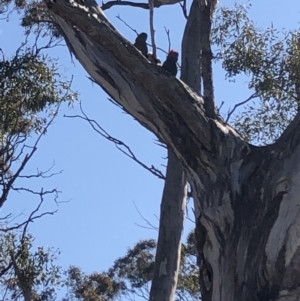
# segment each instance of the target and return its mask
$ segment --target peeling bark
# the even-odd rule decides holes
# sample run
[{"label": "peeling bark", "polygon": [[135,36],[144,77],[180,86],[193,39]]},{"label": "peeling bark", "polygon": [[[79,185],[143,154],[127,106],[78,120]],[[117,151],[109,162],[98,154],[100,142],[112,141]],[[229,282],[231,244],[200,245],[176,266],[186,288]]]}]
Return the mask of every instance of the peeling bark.
[{"label": "peeling bark", "polygon": [[[141,124],[154,133],[171,148],[187,169],[193,166],[198,169],[201,165],[205,170],[208,165],[212,169],[218,169],[220,166],[217,160],[212,160],[211,152],[215,141],[229,136],[231,146],[235,144],[246,145],[233,128],[227,125],[222,121],[211,119],[204,114],[203,99],[188,86],[157,66],[148,62],[135,48],[130,42],[123,38],[107,20],[93,0],[88,1],[89,9],[73,2],[71,4],[62,0],[57,0],[49,3],[54,21],[58,24],[68,42],[69,47],[92,78],[114,99],[129,113],[138,120]],[[213,137],[214,130],[218,135]],[[200,151],[199,155],[195,156]]]},{"label": "peeling bark", "polygon": [[[165,142],[181,163],[192,187],[196,213],[196,230],[198,259],[202,297],[204,301],[222,301],[227,300],[252,301],[285,301],[300,300],[300,208],[299,204],[300,186],[300,145],[300,113],[275,144],[265,147],[255,147],[247,143],[229,126],[218,117],[210,117],[205,112],[202,98],[186,84],[172,77],[162,69],[150,63],[125,39],[116,30],[107,20],[95,2],[91,0],[80,0],[80,4],[63,0],[56,0],[47,4],[54,20],[61,29],[71,50],[92,78],[114,99],[141,124]],[[161,264],[161,274],[167,270],[168,262],[164,260],[165,266]]]}]

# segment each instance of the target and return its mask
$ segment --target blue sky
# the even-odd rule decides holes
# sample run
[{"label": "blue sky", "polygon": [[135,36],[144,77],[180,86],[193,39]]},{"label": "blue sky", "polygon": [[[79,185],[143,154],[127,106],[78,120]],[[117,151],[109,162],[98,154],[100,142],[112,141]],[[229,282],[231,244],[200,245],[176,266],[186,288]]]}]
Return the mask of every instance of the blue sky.
[{"label": "blue sky", "polygon": [[[27,182],[32,187],[56,188],[62,191],[59,201],[67,201],[59,205],[57,214],[40,220],[31,225],[30,231],[36,238],[34,244],[58,248],[62,250],[58,263],[65,267],[72,264],[80,266],[86,272],[106,270],[117,257],[124,255],[127,249],[141,239],[156,237],[156,232],[139,227],[136,223],[145,225],[135,208],[134,202],[145,218],[157,226],[163,181],[158,179],[118,151],[115,146],[98,135],[83,120],[64,118],[63,114],[74,115],[80,112],[77,104],[74,109],[70,109],[65,106],[61,108],[59,116],[39,145],[37,153],[28,165],[27,173],[49,168],[55,161],[54,171],[63,170],[63,173],[47,180]],[[70,78],[74,74],[73,89],[77,90],[85,110],[89,117],[95,119],[113,136],[126,142],[140,159],[147,163],[158,167],[166,164],[164,149],[153,143],[155,137],[130,117],[108,101],[105,93],[97,86],[89,81],[86,73],[78,62],[72,65],[67,48],[60,47],[51,51],[52,56],[58,57],[62,74]],[[300,1],[290,0],[288,5],[272,0],[251,0],[252,8],[249,12],[259,27],[268,27],[272,21],[275,27],[291,29],[299,27],[300,15]],[[168,49],[168,41],[163,26],[169,29],[173,48],[179,50],[185,21],[179,5],[158,8],[155,12],[156,41],[159,47]],[[136,35],[116,18],[118,14],[128,23],[139,32],[149,32],[148,12],[142,9],[116,6],[105,12],[106,16],[128,40],[134,41]],[[235,83],[229,83],[224,80],[224,74],[220,68],[216,66],[214,73],[217,105],[225,101],[224,109],[250,96],[245,80],[239,80]],[[18,15],[13,15],[8,22],[0,21],[0,30],[1,48],[7,56],[20,45],[23,30],[19,25]],[[27,215],[36,204],[36,200],[24,195],[13,195],[1,211],[1,217],[8,213]],[[44,210],[56,210],[57,206],[50,198],[44,206]],[[220,5],[233,6],[234,1],[220,1]],[[165,60],[165,54],[159,53],[161,60]],[[192,225],[188,223],[187,228],[191,229]]]}]

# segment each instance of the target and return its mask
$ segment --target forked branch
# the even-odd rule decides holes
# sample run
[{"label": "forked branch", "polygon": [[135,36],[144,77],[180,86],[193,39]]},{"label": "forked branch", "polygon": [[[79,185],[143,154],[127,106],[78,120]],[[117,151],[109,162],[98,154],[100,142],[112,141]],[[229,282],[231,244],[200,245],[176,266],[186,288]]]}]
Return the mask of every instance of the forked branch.
[{"label": "forked branch", "polygon": [[[69,41],[68,45],[72,45],[71,50],[92,78],[107,92],[110,97],[120,104],[145,127],[155,134],[170,147],[186,168],[196,169],[201,167],[210,172],[217,172],[221,163],[215,159],[219,157],[218,153],[224,141],[224,134],[231,138],[231,145],[235,145],[235,149],[246,145],[233,129],[219,119],[209,119],[203,109],[203,101],[201,97],[181,81],[171,76],[161,68],[148,62],[131,43],[122,37],[108,21],[94,0],[82,0],[80,4],[73,1],[55,0],[57,1],[46,0],[52,17],[62,30],[64,37]],[[221,146],[217,149],[213,149],[213,144]],[[224,144],[224,151],[228,149]]]},{"label": "forked branch", "polygon": [[165,177],[163,173],[157,168],[152,165],[148,166],[139,159],[137,157],[128,145],[122,141],[112,136],[95,120],[88,117],[84,111],[82,107],[82,104],[80,102],[80,107],[82,115],[71,115],[73,116],[68,115],[64,115],[64,117],[73,118],[78,118],[87,121],[94,131],[107,140],[114,143],[117,149],[137,163],[142,167],[147,170],[154,175],[161,179],[165,179]]}]

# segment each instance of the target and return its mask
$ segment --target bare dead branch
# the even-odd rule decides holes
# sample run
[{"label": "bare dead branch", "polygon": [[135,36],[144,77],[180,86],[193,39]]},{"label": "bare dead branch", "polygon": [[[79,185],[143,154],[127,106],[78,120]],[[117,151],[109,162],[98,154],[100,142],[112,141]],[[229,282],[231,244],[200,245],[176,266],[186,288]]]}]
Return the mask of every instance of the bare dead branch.
[{"label": "bare dead branch", "polygon": [[187,19],[188,19],[188,17],[186,5],[186,0],[183,0],[183,3],[179,2],[180,5],[182,9],[184,17]]},{"label": "bare dead branch", "polygon": [[54,176],[62,173],[63,171],[63,170],[54,173],[48,174],[52,169],[55,165],[54,163],[48,170],[44,171],[39,171],[37,168],[37,173],[33,175],[20,175],[19,178],[28,178],[26,179],[33,178],[50,178]]},{"label": "bare dead branch", "polygon": [[149,9],[149,4],[147,3],[140,3],[128,1],[121,1],[118,0],[114,1],[109,1],[105,3],[102,2],[102,4],[101,8],[103,11],[108,9],[114,6],[128,6],[141,8],[145,9]]},{"label": "bare dead branch", "polygon": [[[105,3],[102,2],[102,4],[101,8],[103,11],[109,9],[114,6],[128,6],[140,8],[145,9],[150,9],[149,4],[150,3],[145,3],[137,2],[125,1],[116,0],[112,1],[109,1]],[[178,3],[179,3],[184,0],[153,0],[153,7],[155,8],[159,8],[160,6],[167,5],[172,5]]]},{"label": "bare dead branch", "polygon": [[112,136],[105,130],[100,126],[98,122],[94,120],[89,118],[83,110],[81,103],[80,104],[80,108],[83,115],[84,116],[76,115],[64,115],[64,117],[71,118],[78,118],[87,121],[93,129],[95,131],[100,135],[109,141],[114,143],[117,148],[124,154],[133,160],[145,169],[147,170],[156,176],[161,179],[165,179],[165,177],[163,173],[158,169],[152,165],[150,167],[145,164],[136,157],[134,153],[129,146],[122,141]]},{"label": "bare dead branch", "polygon": [[12,215],[11,213],[9,214],[8,214],[5,216],[0,218],[0,221],[6,220],[7,219],[13,216]]},{"label": "bare dead branch", "polygon": [[43,195],[51,194],[55,193],[55,199],[57,199],[59,193],[61,193],[61,191],[59,191],[56,189],[49,190],[41,192],[35,191],[31,189],[24,187],[13,187],[11,188],[15,191],[22,191],[30,193],[36,195],[40,195],[45,196]]},{"label": "bare dead branch", "polygon": [[[58,210],[44,212],[38,215],[35,215],[40,209],[44,201],[44,195],[51,193],[56,193],[56,190],[51,191],[53,192],[47,192],[49,191],[44,192],[43,189],[39,192],[40,193],[34,192],[34,194],[38,194],[40,197],[40,201],[38,205],[31,213],[27,219],[27,220],[16,225],[11,227],[0,228],[0,231],[3,232],[7,232],[16,230],[21,228],[24,226],[28,227],[28,224],[34,222],[34,220],[39,219],[42,217],[46,215],[54,215],[57,211]],[[33,191],[28,191],[31,192]]]},{"label": "bare dead branch", "polygon": [[218,108],[218,115],[220,111],[223,105],[224,105],[224,101],[222,101],[220,106]]},{"label": "bare dead branch", "polygon": [[7,232],[12,231],[18,229],[22,227],[28,223],[32,222],[37,219],[39,219],[44,216],[49,215],[54,215],[59,210],[54,210],[56,211],[46,212],[45,212],[39,215],[34,216],[23,222],[15,226],[3,229],[0,229],[1,232]]},{"label": "bare dead branch", "polygon": [[111,98],[108,98],[109,101],[114,105],[123,110],[125,109],[118,103]]},{"label": "bare dead branch", "polygon": [[235,104],[232,110],[230,111],[229,112],[226,119],[226,122],[227,124],[231,116],[239,106],[241,106],[245,104],[251,100],[256,98],[259,96],[255,93],[254,93],[245,100],[239,103]]},{"label": "bare dead branch", "polygon": [[[126,26],[138,35],[139,35],[138,31],[133,28],[125,21],[121,18],[119,14],[115,17],[118,19]],[[116,1],[119,2],[121,1]]]},{"label": "bare dead branch", "polygon": [[168,29],[164,26],[165,31],[167,35],[168,41],[168,54],[170,52],[171,48],[171,43],[170,34],[170,30]]},{"label": "bare dead branch", "polygon": [[[164,148],[167,149],[166,145],[161,142],[162,141],[156,140],[158,141],[154,141],[155,144]],[[166,159],[168,158],[163,158]]]},{"label": "bare dead branch", "polygon": [[149,229],[153,230],[158,231],[158,227],[155,226],[144,217],[141,213],[136,205],[135,201],[134,203],[133,201],[136,210],[140,216],[146,223],[149,227],[147,227],[140,225],[136,223],[135,224],[140,227],[142,228]]},{"label": "bare dead branch", "polygon": [[[131,115],[138,119],[141,124],[154,133],[172,149],[187,171],[191,168],[187,162],[192,150],[202,148],[193,166],[204,166],[207,171],[207,163],[211,168],[211,172],[217,169],[220,163],[215,159],[211,160],[213,150],[212,145],[216,138],[212,134],[215,128],[219,130],[218,124],[223,122],[220,118],[209,120],[203,110],[203,98],[192,91],[181,81],[175,78],[171,78],[158,66],[149,63],[139,54],[138,50],[119,34],[117,30],[111,25],[93,0],[80,4],[76,2],[67,3],[62,0],[51,1],[45,0],[51,16],[62,28],[68,40],[74,45],[73,50],[77,58],[88,70],[89,75],[95,79],[111,97],[124,106]],[[90,55],[90,47],[83,45],[81,40],[94,45],[101,55],[97,57]],[[238,144],[244,146],[244,142],[230,126],[226,125],[229,135],[235,136]],[[80,41],[74,29],[75,25],[82,34]],[[131,83],[136,82],[129,87],[127,69],[130,70]],[[167,122],[161,116],[168,116]],[[181,100],[185,99],[183,109]],[[191,25],[189,30],[196,31]],[[184,128],[180,120],[184,120]],[[178,135],[170,135],[176,131]],[[182,143],[178,143],[178,139],[182,139]],[[184,42],[192,39],[184,39]],[[168,121],[175,119],[172,123]],[[94,17],[90,18],[93,12]],[[108,60],[112,63],[107,64]]]},{"label": "bare dead branch", "polygon": [[36,151],[37,150],[37,146],[40,141],[42,137],[54,120],[57,115],[60,106],[59,104],[57,108],[54,112],[51,118],[48,123],[38,137],[33,146],[29,146],[25,145],[22,147],[21,151],[17,157],[17,158],[20,157],[23,152],[25,148],[31,149],[31,151],[25,155],[25,156],[21,164],[15,173],[11,176],[7,182],[3,181],[2,186],[3,186],[1,198],[0,196],[0,208],[1,208],[6,200],[13,185],[16,180],[21,174],[28,162],[32,157]]},{"label": "bare dead branch", "polygon": [[[24,243],[26,236],[27,230],[30,223],[34,222],[34,220],[38,219],[46,215],[52,215],[56,213],[58,211],[46,212],[42,213],[37,215],[37,214],[41,207],[44,202],[44,195],[47,194],[47,190],[45,193],[42,188],[39,193],[40,199],[40,201],[36,208],[32,211],[27,220],[21,223],[11,227],[8,227],[0,229],[1,232],[8,232],[17,230],[23,227],[21,239],[20,243],[21,247],[20,248],[16,253],[16,254],[11,253],[11,260],[7,266],[0,271],[0,277],[1,277],[7,273],[11,268],[14,268],[16,273],[18,268],[16,265],[16,261],[21,254],[22,254],[24,247]],[[6,218],[8,217],[7,215]]]},{"label": "bare dead branch", "polygon": [[[129,24],[120,17],[120,15],[117,15],[116,18],[118,19],[126,26],[138,35],[139,35],[138,31],[130,26]],[[157,46],[156,45],[156,49],[161,51],[162,52],[166,54],[168,54],[168,52],[161,48]],[[152,46],[151,44],[147,43],[148,46]],[[112,98],[108,99],[111,100],[111,99]]]},{"label": "bare dead branch", "polygon": [[10,263],[18,280],[18,284],[22,292],[25,301],[29,301],[32,300],[32,283],[28,283],[28,279],[27,278],[24,282],[24,276],[23,278],[22,272],[17,263],[16,260],[20,254],[22,254],[25,245],[24,242],[26,235],[27,230],[29,223],[33,222],[35,219],[40,218],[45,215],[50,214],[52,215],[57,211],[53,212],[45,212],[39,215],[35,215],[40,209],[44,201],[44,197],[45,193],[42,188],[39,194],[40,196],[40,201],[38,205],[35,210],[33,210],[26,221],[15,227],[12,227],[8,228],[8,231],[12,231],[24,226],[21,241],[21,248],[15,255],[13,250],[10,251],[11,262]]}]

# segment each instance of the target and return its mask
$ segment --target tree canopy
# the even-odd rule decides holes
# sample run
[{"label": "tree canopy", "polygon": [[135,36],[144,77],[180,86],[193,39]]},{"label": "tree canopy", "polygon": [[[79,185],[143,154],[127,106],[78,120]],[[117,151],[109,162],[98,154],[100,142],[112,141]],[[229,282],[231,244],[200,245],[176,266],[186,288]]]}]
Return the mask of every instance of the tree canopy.
[{"label": "tree canopy", "polygon": [[[166,175],[154,167],[143,164],[123,142],[112,137],[82,111],[81,118],[89,122],[96,131],[113,143],[140,165],[166,181],[162,200],[158,243],[154,240],[141,240],[107,271],[86,274],[78,267],[71,265],[63,281],[59,268],[54,264],[55,256],[41,248],[32,252],[32,237],[27,234],[27,226],[35,219],[32,215],[27,221],[17,227],[3,228],[2,261],[4,300],[53,300],[56,286],[66,286],[69,290],[64,300],[107,300],[134,295],[153,300],[188,300],[201,298],[206,300],[295,300],[299,297],[298,286],[299,243],[297,235],[299,228],[298,190],[299,119],[299,30],[278,30],[272,25],[266,29],[259,28],[248,16],[249,6],[236,4],[234,8],[222,6],[217,10],[217,0],[193,0],[188,13],[185,1],[180,3],[187,20],[182,40],[181,77],[177,79],[162,68],[144,57],[108,20],[103,12],[116,4],[149,9],[151,40],[154,57],[156,52],[153,23],[154,8],[173,4],[179,1],[164,2],[150,1],[146,4],[123,1],[119,4],[108,2],[99,7],[94,0],[75,1],[46,0],[42,2],[1,2],[1,13],[5,13],[11,5],[22,14],[22,25],[25,29],[25,37],[33,36],[47,40],[46,46],[30,45],[26,39],[12,58],[7,58],[3,52],[0,64],[1,174],[3,191],[0,203],[2,207],[11,192],[28,192],[40,198],[41,205],[46,194],[57,195],[57,189],[36,191],[16,184],[19,178],[44,177],[45,173],[39,172],[35,175],[23,175],[24,168],[36,150],[37,144],[55,118],[61,102],[71,103],[78,96],[70,89],[70,82],[61,79],[53,59],[42,53],[64,40],[69,50],[89,74],[91,81],[99,85],[117,105],[155,135],[160,143],[168,149],[168,165]],[[214,63],[221,65],[225,73],[225,80],[234,81],[242,76],[248,84],[249,95],[227,112],[216,106],[213,72]],[[190,189],[188,196],[194,200],[195,232],[189,236],[185,246],[180,243],[184,221],[187,181]],[[29,147],[26,141],[35,132],[37,140]],[[25,227],[19,238],[11,231]]]}]

